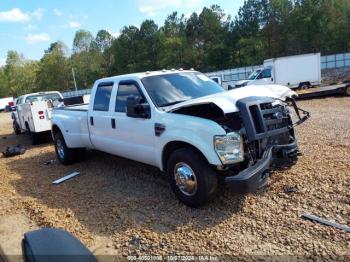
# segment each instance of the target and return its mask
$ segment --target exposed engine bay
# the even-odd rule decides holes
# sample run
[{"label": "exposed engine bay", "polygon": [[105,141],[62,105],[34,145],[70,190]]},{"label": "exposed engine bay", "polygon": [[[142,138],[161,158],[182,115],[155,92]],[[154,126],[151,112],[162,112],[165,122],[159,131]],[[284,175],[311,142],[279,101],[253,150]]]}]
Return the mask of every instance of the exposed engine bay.
[{"label": "exposed engine bay", "polygon": [[[285,145],[296,142],[295,134],[293,127],[302,123],[309,118],[309,113],[297,107],[294,98],[289,98],[285,101],[267,97],[248,97],[237,101],[237,106],[240,111],[231,113],[224,113],[220,107],[214,103],[208,103],[192,105],[180,108],[171,112],[175,113],[204,118],[214,121],[222,126],[227,133],[234,132],[241,132],[244,146],[244,162],[233,165],[229,168],[237,169],[237,172],[242,169],[255,164],[257,160],[262,157],[266,149],[280,145]],[[297,119],[293,124],[292,115],[293,108]],[[299,153],[296,151],[291,153],[291,159]]]}]

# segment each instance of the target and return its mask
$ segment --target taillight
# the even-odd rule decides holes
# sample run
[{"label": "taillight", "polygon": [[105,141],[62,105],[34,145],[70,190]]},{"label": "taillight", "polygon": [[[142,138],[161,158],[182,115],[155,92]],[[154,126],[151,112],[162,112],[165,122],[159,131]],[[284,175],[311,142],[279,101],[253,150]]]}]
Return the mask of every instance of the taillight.
[{"label": "taillight", "polygon": [[44,113],[44,111],[38,111],[39,117],[39,119],[44,119],[45,118]]}]

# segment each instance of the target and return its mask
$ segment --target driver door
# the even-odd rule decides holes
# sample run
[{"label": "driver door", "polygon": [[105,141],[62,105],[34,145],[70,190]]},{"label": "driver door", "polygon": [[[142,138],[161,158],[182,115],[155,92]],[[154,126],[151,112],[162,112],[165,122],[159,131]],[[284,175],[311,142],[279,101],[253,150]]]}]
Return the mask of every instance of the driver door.
[{"label": "driver door", "polygon": [[269,68],[267,68],[262,71],[254,82],[254,84],[261,85],[265,85],[274,84],[274,80],[272,74],[272,70]]},{"label": "driver door", "polygon": [[152,165],[156,165],[156,155],[154,123],[154,119],[152,117],[152,113],[150,118],[140,118],[128,117],[126,113],[126,102],[128,96],[134,96],[139,99],[143,100],[144,103],[149,103],[143,94],[143,93],[138,82],[134,80],[124,80],[119,82],[115,102],[114,112],[111,113],[111,117],[115,120],[115,125],[112,131],[115,145],[114,150],[116,154],[134,160]]}]

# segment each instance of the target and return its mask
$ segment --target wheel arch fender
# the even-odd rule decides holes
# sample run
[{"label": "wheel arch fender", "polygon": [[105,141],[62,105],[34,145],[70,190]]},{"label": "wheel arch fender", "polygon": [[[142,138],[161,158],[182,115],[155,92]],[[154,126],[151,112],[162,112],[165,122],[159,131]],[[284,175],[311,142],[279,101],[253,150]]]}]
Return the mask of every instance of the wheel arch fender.
[{"label": "wheel arch fender", "polygon": [[219,158],[213,148],[210,149],[206,143],[199,143],[190,139],[179,138],[171,140],[170,140],[163,143],[162,149],[160,153],[161,158],[160,159],[160,168],[162,171],[166,171],[166,168],[167,162],[172,152],[173,152],[178,149],[182,148],[189,147],[200,153],[209,164],[214,165],[221,165],[221,162]]},{"label": "wheel arch fender", "polygon": [[54,137],[57,132],[60,132],[65,140],[64,132],[62,131],[64,130],[62,124],[58,122],[52,122],[51,127],[51,132],[52,138],[54,141]]}]

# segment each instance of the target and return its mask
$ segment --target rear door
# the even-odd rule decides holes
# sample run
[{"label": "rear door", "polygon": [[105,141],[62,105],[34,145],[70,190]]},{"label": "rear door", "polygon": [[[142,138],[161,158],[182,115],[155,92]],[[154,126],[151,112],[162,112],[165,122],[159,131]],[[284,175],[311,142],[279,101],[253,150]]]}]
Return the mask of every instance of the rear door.
[{"label": "rear door", "polygon": [[111,124],[111,113],[110,113],[112,93],[114,84],[114,82],[102,82],[96,87],[94,97],[94,101],[91,101],[91,104],[89,108],[88,122],[91,142],[96,149],[107,152],[113,153],[113,147],[112,134],[113,130],[110,128]]}]

